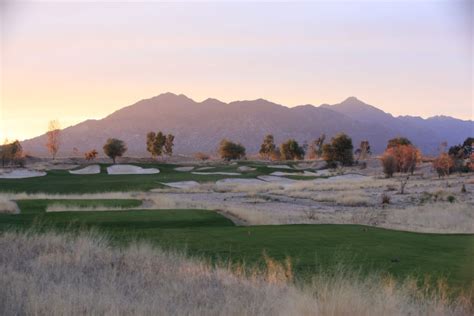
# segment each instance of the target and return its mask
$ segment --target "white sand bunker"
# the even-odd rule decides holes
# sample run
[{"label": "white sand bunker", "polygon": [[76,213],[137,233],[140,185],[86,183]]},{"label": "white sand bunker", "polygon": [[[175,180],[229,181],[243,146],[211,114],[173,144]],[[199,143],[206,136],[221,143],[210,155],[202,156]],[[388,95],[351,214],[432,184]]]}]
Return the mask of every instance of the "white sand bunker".
[{"label": "white sand bunker", "polygon": [[182,181],[180,182],[175,182],[161,183],[163,184],[170,187],[174,188],[183,189],[188,189],[196,187],[200,185],[201,184],[195,181]]},{"label": "white sand bunker", "polygon": [[47,173],[43,171],[32,170],[24,169],[15,169],[11,170],[1,170],[0,173],[0,178],[3,179],[19,179],[37,177],[46,176]]},{"label": "white sand bunker", "polygon": [[286,176],[312,176],[310,177],[318,176],[318,174],[313,172],[305,171],[303,173],[299,172],[285,172],[277,171],[270,174],[272,176],[279,176],[277,177]]},{"label": "white sand bunker", "polygon": [[256,169],[257,168],[253,168],[248,166],[240,166],[239,168],[238,166],[238,171],[242,172],[246,172],[255,171]]},{"label": "white sand bunker", "polygon": [[269,165],[266,167],[270,168],[279,169],[293,169],[293,168],[287,165]]},{"label": "white sand bunker", "polygon": [[209,167],[201,167],[195,170],[201,171],[214,169],[216,167],[211,167],[207,166]]},{"label": "white sand bunker", "polygon": [[230,185],[234,184],[243,185],[258,185],[263,184],[266,182],[265,181],[257,179],[250,179],[234,178],[231,178],[227,179],[223,179],[216,182],[216,184],[217,186],[222,185]]},{"label": "white sand bunker", "polygon": [[201,175],[223,175],[236,176],[241,175],[241,173],[227,172],[192,172],[192,174]]},{"label": "white sand bunker", "polygon": [[280,184],[292,184],[297,182],[299,180],[294,180],[277,176],[259,176],[258,179],[268,182]]},{"label": "white sand bunker", "polygon": [[184,167],[180,167],[174,168],[175,171],[186,172],[188,172],[194,169],[194,167],[192,166],[182,166]]},{"label": "white sand bunker", "polygon": [[112,175],[116,175],[137,174],[157,174],[160,172],[159,169],[153,168],[149,168],[145,169],[138,166],[128,165],[114,165],[107,168],[107,170],[108,174]]},{"label": "white sand bunker", "polygon": [[92,165],[81,169],[75,170],[69,170],[69,173],[74,174],[80,175],[99,174],[100,172],[100,166],[98,165]]}]

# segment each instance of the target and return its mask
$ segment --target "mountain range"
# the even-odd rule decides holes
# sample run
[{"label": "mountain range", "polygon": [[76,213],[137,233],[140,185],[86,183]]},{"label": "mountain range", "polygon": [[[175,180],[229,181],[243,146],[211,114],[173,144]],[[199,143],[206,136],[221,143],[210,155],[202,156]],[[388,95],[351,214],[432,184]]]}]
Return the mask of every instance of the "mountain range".
[{"label": "mountain range", "polygon": [[[325,104],[319,106],[303,105],[290,108],[262,99],[226,103],[210,98],[198,103],[184,95],[164,93],[123,108],[100,120],[88,120],[62,130],[61,144],[59,156],[71,156],[75,147],[80,152],[96,149],[100,152],[105,141],[112,137],[124,140],[128,147],[127,156],[146,156],[145,136],[147,132],[159,130],[176,135],[174,153],[189,154],[200,151],[214,153],[220,140],[225,138],[242,143],[250,154],[257,152],[265,134],[273,134],[277,144],[289,138],[294,138],[301,143],[310,142],[324,133],[328,139],[338,133],[343,132],[352,137],[355,148],[363,140],[369,140],[373,153],[381,153],[385,148],[388,139],[398,136],[407,137],[426,154],[435,154],[440,143],[445,141],[450,145],[462,143],[465,138],[474,135],[473,120],[462,120],[444,116],[437,116],[426,119],[420,117],[406,116],[395,117],[354,97],[350,97],[338,104],[331,105]],[[46,134],[22,142],[23,148],[31,155],[46,156]]]}]

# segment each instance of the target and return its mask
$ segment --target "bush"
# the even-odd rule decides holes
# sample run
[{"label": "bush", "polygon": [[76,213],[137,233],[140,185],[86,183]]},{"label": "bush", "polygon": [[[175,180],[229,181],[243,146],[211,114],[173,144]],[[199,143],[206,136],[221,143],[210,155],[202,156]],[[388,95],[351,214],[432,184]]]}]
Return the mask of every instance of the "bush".
[{"label": "bush", "polygon": [[384,160],[383,157],[393,156],[396,162],[396,172],[409,173],[413,174],[417,164],[421,159],[421,153],[417,148],[412,145],[399,145],[397,146],[388,148],[385,152],[382,158],[382,164],[384,164]]},{"label": "bush", "polygon": [[397,170],[397,161],[394,155],[390,153],[385,153],[381,158],[382,165],[383,167],[383,171],[387,178],[391,178],[393,175]]},{"label": "bush", "polygon": [[219,147],[218,152],[221,158],[228,161],[231,160],[240,159],[244,157],[245,157],[246,153],[245,147],[239,143],[235,143],[230,141],[226,139],[223,139],[220,143]]},{"label": "bush", "polygon": [[274,136],[270,134],[265,136],[260,148],[259,153],[260,157],[263,159],[270,159],[272,155],[276,150],[276,146],[274,142]]},{"label": "bush", "polygon": [[433,167],[436,171],[437,172],[439,177],[443,177],[449,175],[454,166],[454,160],[450,155],[446,153],[442,153],[440,156],[433,161]]},{"label": "bush", "polygon": [[210,159],[210,156],[207,154],[202,152],[198,152],[194,154],[194,158],[198,160],[205,161]]},{"label": "bush", "polygon": [[391,198],[390,196],[384,193],[382,195],[381,201],[382,199],[382,203],[383,205],[387,204],[390,204]]},{"label": "bush", "polygon": [[323,158],[327,163],[329,167],[336,167],[338,162],[344,166],[348,166],[352,165],[354,160],[353,153],[353,148],[352,139],[347,135],[342,133],[337,135],[332,139],[330,144],[323,145]]},{"label": "bush", "polygon": [[85,159],[88,161],[94,160],[98,156],[98,152],[94,149],[90,151],[85,153]]}]

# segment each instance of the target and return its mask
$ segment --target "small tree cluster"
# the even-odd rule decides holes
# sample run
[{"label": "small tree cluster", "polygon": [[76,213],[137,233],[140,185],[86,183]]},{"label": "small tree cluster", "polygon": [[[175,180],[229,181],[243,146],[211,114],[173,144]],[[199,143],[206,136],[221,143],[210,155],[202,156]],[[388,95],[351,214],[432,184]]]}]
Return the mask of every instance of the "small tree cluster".
[{"label": "small tree cluster", "polygon": [[411,143],[408,139],[399,137],[394,139],[389,140],[386,151],[384,153],[381,159],[384,171],[387,177],[391,177],[396,172],[409,173],[413,174],[417,164],[421,159],[421,154],[419,150],[414,146]]},{"label": "small tree cluster", "polygon": [[146,143],[147,151],[150,152],[153,158],[162,156],[164,154],[171,156],[173,152],[174,142],[175,136],[171,134],[165,135],[160,131],[158,133],[150,132],[146,135]]},{"label": "small tree cluster", "polygon": [[297,141],[293,139],[290,139],[280,145],[280,159],[285,160],[300,160],[304,159],[305,152],[304,148],[299,145]]},{"label": "small tree cluster", "polygon": [[354,160],[353,153],[353,149],[352,138],[343,133],[337,135],[331,139],[331,143],[323,145],[323,159],[327,162],[328,166],[333,167],[337,166],[337,162],[344,166],[348,166],[352,165]]},{"label": "small tree cluster", "polygon": [[5,167],[7,165],[23,165],[23,158],[24,160],[23,150],[21,145],[19,141],[17,140],[11,143],[9,143],[7,139],[4,144],[0,146],[0,158],[2,163],[2,167]]},{"label": "small tree cluster", "polygon": [[220,143],[219,145],[218,152],[221,158],[228,161],[233,160],[240,159],[245,157],[246,153],[245,147],[239,143],[235,143],[226,139],[223,139]]},{"label": "small tree cluster", "polygon": [[473,150],[474,142],[474,137],[468,137],[463,143],[450,147],[448,152],[449,156],[453,159],[454,165],[452,171],[465,172],[474,171],[474,154]]},{"label": "small tree cluster", "polygon": [[207,154],[202,152],[198,152],[194,154],[194,157],[198,160],[205,161],[210,159],[210,156]]},{"label": "small tree cluster", "polygon": [[362,140],[358,149],[356,149],[355,153],[357,156],[357,162],[367,160],[367,159],[371,153],[371,148],[369,142],[370,141],[365,140],[363,142]]},{"label": "small tree cluster", "polygon": [[125,143],[121,140],[113,138],[109,138],[103,147],[104,152],[106,155],[112,159],[114,164],[116,163],[116,158],[118,157],[122,157],[125,152],[127,151],[127,147]]},{"label": "small tree cluster", "polygon": [[276,151],[276,146],[275,144],[273,135],[270,134],[265,136],[260,148],[259,153],[260,157],[263,159],[269,159],[273,158]]}]

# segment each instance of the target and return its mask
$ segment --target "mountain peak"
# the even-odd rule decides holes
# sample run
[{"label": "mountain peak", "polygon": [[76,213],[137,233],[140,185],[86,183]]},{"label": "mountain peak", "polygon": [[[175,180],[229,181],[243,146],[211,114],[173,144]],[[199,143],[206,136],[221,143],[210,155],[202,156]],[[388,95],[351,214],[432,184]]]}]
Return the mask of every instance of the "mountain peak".
[{"label": "mountain peak", "polygon": [[349,97],[342,102],[341,101],[341,105],[343,103],[362,103],[366,104],[360,100],[356,97],[355,96],[351,96]]}]

